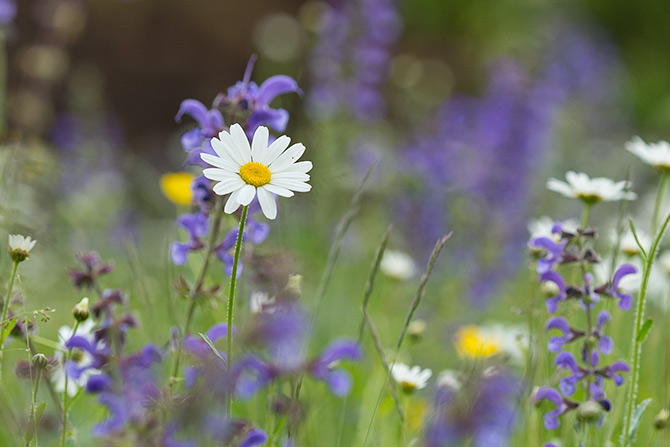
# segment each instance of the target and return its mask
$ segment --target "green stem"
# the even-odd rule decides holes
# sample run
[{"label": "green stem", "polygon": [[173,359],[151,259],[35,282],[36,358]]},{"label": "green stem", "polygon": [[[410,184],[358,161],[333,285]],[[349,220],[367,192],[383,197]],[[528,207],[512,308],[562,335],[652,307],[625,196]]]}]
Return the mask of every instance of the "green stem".
[{"label": "green stem", "polygon": [[637,338],[643,324],[647,288],[652,267],[660,242],[670,221],[670,214],[669,212],[655,237],[653,243],[647,254],[644,264],[643,274],[635,317],[635,323],[633,328],[632,341],[632,353],[630,379],[630,385],[627,398],[627,404],[625,409],[624,422],[620,443],[622,447],[629,447],[631,440],[629,436],[632,420],[632,415],[635,405],[639,378],[639,374],[641,355],[641,345],[642,341]]},{"label": "green stem", "polygon": [[7,128],[6,118],[7,90],[7,56],[5,42],[6,30],[3,26],[0,30],[0,141],[4,140],[5,135]]},{"label": "green stem", "polygon": [[[66,353],[64,357],[63,366],[65,374],[65,378],[63,396],[63,412],[62,435],[62,447],[66,446],[67,419],[68,411],[68,387],[69,377],[65,370],[65,366],[71,355],[71,348]],[[73,329],[71,337],[74,337],[78,328],[81,322],[77,320]]]},{"label": "green stem", "polygon": [[[214,208],[214,221],[212,227],[205,254],[205,257],[197,278],[189,290],[187,299],[190,303],[185,326],[184,335],[188,335],[197,303],[196,296],[202,287],[209,264],[217,239],[223,214],[223,199],[217,196]],[[178,375],[181,355],[181,349],[179,349],[176,354],[170,387],[173,385]]]},{"label": "green stem", "polygon": [[[233,336],[232,330],[233,324],[233,318],[235,297],[235,293],[237,278],[237,271],[243,238],[244,230],[248,209],[248,205],[243,207],[243,210],[240,219],[238,232],[233,263],[227,309],[227,345],[226,356],[228,368],[232,362]],[[227,401],[227,411],[229,416],[232,414],[232,396],[229,394]]]},{"label": "green stem", "polygon": [[660,210],[662,203],[665,191],[667,187],[669,175],[663,172],[660,179],[655,202],[651,225],[652,225],[651,230],[652,234],[656,231],[658,223],[658,214]]},{"label": "green stem", "polygon": [[[35,434],[37,429],[36,427],[37,421],[36,422],[35,412],[37,395],[41,378],[42,368],[38,366],[37,371],[35,385],[32,396],[31,411],[30,419],[35,425],[34,430]],[[25,439],[25,447],[29,447],[32,441],[32,435],[29,439]]]},{"label": "green stem", "polygon": [[585,203],[581,218],[581,225],[582,229],[586,229],[588,226],[588,224],[592,207],[592,203]]},{"label": "green stem", "polygon": [[5,328],[9,306],[9,302],[14,283],[17,273],[18,266],[19,262],[14,260],[14,263],[7,291],[3,305],[3,316],[0,322],[0,331],[2,334],[0,337],[0,380],[2,380],[2,369],[4,354],[4,345],[5,339],[4,328]]}]

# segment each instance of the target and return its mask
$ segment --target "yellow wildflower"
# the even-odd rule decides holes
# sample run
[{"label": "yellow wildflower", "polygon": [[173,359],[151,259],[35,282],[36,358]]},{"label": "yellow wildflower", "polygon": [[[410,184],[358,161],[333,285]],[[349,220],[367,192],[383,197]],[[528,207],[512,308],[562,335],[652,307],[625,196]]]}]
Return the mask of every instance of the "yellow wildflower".
[{"label": "yellow wildflower", "polygon": [[457,351],[460,356],[474,359],[481,358],[487,358],[495,355],[501,352],[501,345],[499,340],[484,332],[474,325],[468,325],[460,328],[456,333],[454,339],[454,344]]},{"label": "yellow wildflower", "polygon": [[191,182],[196,177],[192,174],[187,172],[178,172],[174,173],[167,173],[161,176],[160,181],[160,186],[163,193],[169,200],[178,205],[189,205],[192,201],[192,193],[190,187]]}]

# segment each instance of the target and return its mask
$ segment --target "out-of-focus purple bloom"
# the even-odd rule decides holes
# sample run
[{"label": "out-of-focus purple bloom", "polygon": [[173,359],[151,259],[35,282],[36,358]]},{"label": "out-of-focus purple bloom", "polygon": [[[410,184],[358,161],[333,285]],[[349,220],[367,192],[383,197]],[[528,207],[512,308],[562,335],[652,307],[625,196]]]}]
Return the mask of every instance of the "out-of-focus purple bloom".
[{"label": "out-of-focus purple bloom", "polygon": [[184,214],[177,219],[177,224],[187,231],[190,240],[186,243],[176,242],[171,243],[171,253],[173,262],[177,265],[183,265],[186,261],[189,253],[203,248],[204,244],[200,238],[206,235],[208,231],[209,223],[208,216],[201,212],[193,214]]},{"label": "out-of-focus purple bloom", "polygon": [[181,140],[182,145],[184,149],[188,154],[187,163],[195,165],[205,166],[201,160],[200,155],[202,153],[214,154],[209,141],[221,131],[225,129],[225,125],[223,117],[220,111],[216,109],[209,110],[205,105],[198,101],[193,99],[185,99],[181,104],[178,112],[174,119],[180,123],[184,114],[188,115],[195,119],[199,126],[183,134]]},{"label": "out-of-focus purple bloom", "polygon": [[89,252],[87,253],[81,253],[76,255],[77,260],[83,265],[84,270],[72,268],[67,269],[69,275],[74,284],[77,289],[85,288],[90,290],[96,287],[97,279],[101,275],[109,273],[113,270],[113,263],[103,263],[98,253],[96,252]]},{"label": "out-of-focus purple bloom", "polygon": [[553,317],[546,323],[546,330],[557,329],[563,333],[563,336],[550,338],[548,345],[548,350],[551,352],[557,352],[561,351],[564,344],[572,342],[580,337],[584,336],[584,332],[572,328],[566,319],[562,317]]},{"label": "out-of-focus purple bloom", "polygon": [[[160,392],[156,385],[156,378],[152,369],[154,365],[162,361],[162,352],[155,346],[150,344],[145,346],[141,351],[119,359],[118,365],[119,381],[111,390],[109,385],[103,387],[91,386],[86,389],[94,392],[102,390],[99,394],[98,401],[107,407],[109,412],[108,419],[94,426],[91,434],[96,437],[104,437],[124,429],[128,423],[138,426],[146,422],[149,412],[147,411],[160,396]],[[112,380],[111,376],[107,381]]]},{"label": "out-of-focus purple bloom", "polygon": [[0,0],[0,25],[6,26],[13,22],[15,17],[17,8],[14,0]]},{"label": "out-of-focus purple bloom", "polygon": [[566,396],[571,396],[575,391],[575,384],[585,376],[585,372],[581,369],[572,353],[565,351],[557,355],[555,362],[557,368],[569,370],[572,374],[569,376],[562,378],[559,383],[559,388],[562,394]]},{"label": "out-of-focus purple bloom", "polygon": [[533,248],[542,249],[543,253],[538,257],[536,270],[538,274],[543,274],[554,270],[555,266],[561,262],[562,258],[562,254],[566,244],[566,241],[557,242],[551,238],[545,237],[539,237],[530,241],[529,245]]},{"label": "out-of-focus purple bloom", "polygon": [[353,360],[358,360],[362,354],[359,345],[354,341],[341,340],[333,343],[323,350],[321,355],[310,364],[308,369],[312,376],[318,380],[324,381],[329,387],[332,393],[337,396],[343,396],[349,393],[351,386],[351,378],[347,372],[342,370],[338,370],[334,368],[334,362],[344,359]]},{"label": "out-of-focus purple bloom", "polygon": [[454,447],[464,445],[469,439],[474,447],[502,446],[507,445],[517,415],[516,400],[520,391],[520,381],[506,372],[494,371],[482,375],[462,385],[462,389],[458,390],[448,385],[438,385],[433,401],[433,408],[426,425],[425,442],[426,447]]},{"label": "out-of-focus purple bloom", "polygon": [[267,436],[265,432],[259,429],[254,428],[247,433],[244,438],[239,444],[239,447],[255,447],[264,444],[268,440]]},{"label": "out-of-focus purple bloom", "polygon": [[604,310],[599,313],[597,321],[597,328],[595,332],[598,339],[597,346],[601,353],[606,354],[611,354],[613,347],[613,342],[611,338],[603,333],[603,328],[606,323],[611,319],[611,315],[606,311]]}]

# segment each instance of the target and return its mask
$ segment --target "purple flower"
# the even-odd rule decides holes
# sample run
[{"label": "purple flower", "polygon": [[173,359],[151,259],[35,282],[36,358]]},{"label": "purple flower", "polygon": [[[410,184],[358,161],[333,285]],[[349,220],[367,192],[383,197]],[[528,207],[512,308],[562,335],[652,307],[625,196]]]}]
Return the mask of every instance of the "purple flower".
[{"label": "purple flower", "polygon": [[558,294],[546,300],[546,308],[549,313],[555,313],[557,309],[557,304],[567,298],[567,291],[565,282],[561,275],[554,271],[547,271],[549,272],[542,273],[540,277],[541,282],[548,281],[553,282],[557,286],[559,290]]},{"label": "purple flower", "polygon": [[608,291],[608,294],[619,299],[619,306],[621,310],[627,310],[631,308],[632,304],[632,296],[624,293],[619,289],[619,283],[625,275],[636,273],[637,269],[633,266],[629,264],[622,264],[616,271],[613,277],[612,283]]},{"label": "purple flower", "polygon": [[201,160],[200,155],[202,152],[213,154],[215,153],[209,144],[209,140],[226,127],[220,111],[216,109],[209,110],[199,101],[192,99],[185,99],[181,104],[178,112],[174,119],[180,123],[184,114],[188,115],[195,119],[199,126],[183,134],[181,140],[182,145],[185,151],[189,154],[187,160],[189,164],[205,166]]},{"label": "purple flower", "polygon": [[67,271],[73,283],[78,290],[85,287],[88,290],[95,288],[99,276],[109,273],[113,270],[113,263],[103,263],[98,253],[96,252],[88,252],[86,253],[80,253],[76,255],[77,260],[83,265],[84,269],[80,270],[73,268],[68,268]]},{"label": "purple flower", "polygon": [[611,354],[613,347],[613,343],[612,339],[608,336],[604,335],[602,330],[604,325],[611,319],[611,315],[607,311],[603,310],[598,314],[596,334],[598,338],[598,342],[597,346],[601,353],[606,354]]},{"label": "purple flower", "polygon": [[552,430],[558,428],[559,424],[558,417],[565,413],[569,408],[567,404],[561,396],[555,389],[547,387],[540,387],[535,394],[535,400],[539,402],[544,399],[549,400],[556,405],[556,409],[549,412],[544,415],[544,424],[547,430]]},{"label": "purple flower", "polygon": [[555,362],[558,369],[566,369],[573,373],[570,376],[562,378],[559,383],[559,388],[562,394],[566,396],[571,396],[575,391],[575,384],[584,377],[584,371],[579,367],[575,358],[572,353],[565,351],[557,355]]},{"label": "purple flower", "polygon": [[176,265],[184,265],[190,252],[202,249],[204,245],[200,238],[206,235],[208,231],[208,218],[203,212],[192,214],[184,214],[177,219],[177,224],[186,230],[190,240],[186,243],[176,242],[171,243],[171,253],[173,261]]},{"label": "purple flower", "polygon": [[529,245],[535,248],[544,249],[543,256],[539,257],[537,261],[537,274],[544,274],[554,270],[555,265],[560,263],[562,259],[562,254],[567,241],[563,241],[557,242],[550,238],[546,237],[540,237],[531,240]]},{"label": "purple flower", "polygon": [[6,26],[10,24],[14,20],[16,13],[16,8],[17,10],[16,3],[12,0],[0,0],[0,25]]},{"label": "purple flower", "polygon": [[336,361],[345,359],[352,360],[358,360],[361,355],[361,350],[357,342],[345,340],[341,340],[332,343],[308,366],[308,370],[315,379],[323,381],[327,384],[331,392],[337,396],[343,396],[348,394],[351,388],[351,376],[345,371],[336,369],[333,365]]},{"label": "purple flower", "polygon": [[563,336],[550,338],[548,345],[548,350],[551,352],[560,352],[564,344],[571,342],[584,335],[584,332],[573,329],[565,318],[561,317],[553,317],[546,323],[546,330],[557,329],[563,333]]},{"label": "purple flower", "polygon": [[607,367],[603,370],[599,370],[598,374],[610,379],[613,379],[616,385],[619,386],[623,384],[624,380],[622,376],[617,373],[622,372],[628,372],[629,368],[628,364],[622,361],[616,361]]}]

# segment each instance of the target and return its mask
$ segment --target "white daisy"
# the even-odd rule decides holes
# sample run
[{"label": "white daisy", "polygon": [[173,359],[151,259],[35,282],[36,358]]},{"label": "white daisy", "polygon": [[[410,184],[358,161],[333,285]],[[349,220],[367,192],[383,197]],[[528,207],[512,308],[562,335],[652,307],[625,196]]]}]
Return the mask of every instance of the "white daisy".
[{"label": "white daisy", "polygon": [[380,264],[380,270],[386,275],[392,278],[400,280],[407,280],[413,277],[416,273],[416,265],[412,257],[405,253],[400,251],[386,250]]},{"label": "white daisy", "polygon": [[272,194],[289,198],[294,195],[293,191],[308,192],[312,186],[306,183],[311,177],[307,174],[312,168],[312,163],[308,161],[295,162],[304,154],[305,148],[300,142],[289,147],[290,137],[281,136],[268,146],[269,130],[263,125],[256,130],[251,146],[240,124],[233,124],[230,128],[230,132],[223,131],[210,142],[217,155],[201,154],[203,161],[215,167],[204,169],[203,173],[208,179],[220,182],[213,187],[214,192],[219,195],[231,194],[223,210],[230,215],[241,206],[248,206],[256,195],[264,215],[269,219],[275,219],[277,212],[276,204]]},{"label": "white daisy", "polygon": [[12,235],[10,234],[8,238],[8,251],[12,260],[15,262],[21,262],[28,258],[31,250],[36,245],[36,240],[32,240],[28,235],[28,237],[21,235]]},{"label": "white daisy", "polygon": [[541,237],[546,237],[556,239],[560,239],[560,235],[552,233],[554,226],[558,223],[565,232],[576,233],[580,223],[574,219],[569,219],[562,221],[557,221],[547,216],[543,216],[536,219],[531,219],[527,224],[527,229],[530,235],[529,239],[533,239]]},{"label": "white daisy", "polygon": [[[619,250],[628,256],[634,256],[640,254],[640,249],[634,236],[631,230],[627,230],[621,237]],[[636,232],[638,239],[644,249],[648,250],[651,246],[652,241],[651,237],[641,230],[637,228]],[[617,235],[615,231],[611,239],[616,243]]]},{"label": "white daisy", "polygon": [[407,393],[411,393],[416,389],[424,389],[432,375],[432,371],[428,369],[421,370],[420,366],[415,366],[411,368],[409,366],[402,363],[394,363],[391,368],[391,373],[395,382]]},{"label": "white daisy", "polygon": [[602,177],[596,178],[589,178],[587,174],[568,171],[566,174],[567,183],[551,177],[547,182],[546,187],[567,197],[573,198],[577,198],[588,204],[593,204],[602,201],[634,200],[638,197],[633,191],[627,191],[629,185],[629,181],[623,181],[615,182],[610,179]]},{"label": "white daisy", "polygon": [[670,171],[670,144],[666,141],[660,141],[656,143],[645,143],[640,137],[636,136],[630,141],[625,144],[625,149],[638,157],[645,163],[651,165],[664,171]]},{"label": "white daisy", "polygon": [[[66,376],[64,368],[64,358],[67,351],[65,344],[73,335],[73,328],[66,326],[62,326],[58,332],[59,343],[60,349],[55,352],[55,356],[58,362],[56,367],[51,374],[51,379],[57,392],[62,393],[65,389]],[[91,368],[83,371],[78,379],[69,376],[67,383],[67,392],[69,396],[74,396],[87,382],[90,376],[100,372],[96,369]],[[90,343],[95,343],[95,337],[92,331],[95,325],[94,320],[89,320],[80,324],[75,335],[85,337]],[[79,367],[85,367],[89,365],[93,362],[93,357],[86,351],[77,349],[73,349],[70,358],[77,363]]]}]

